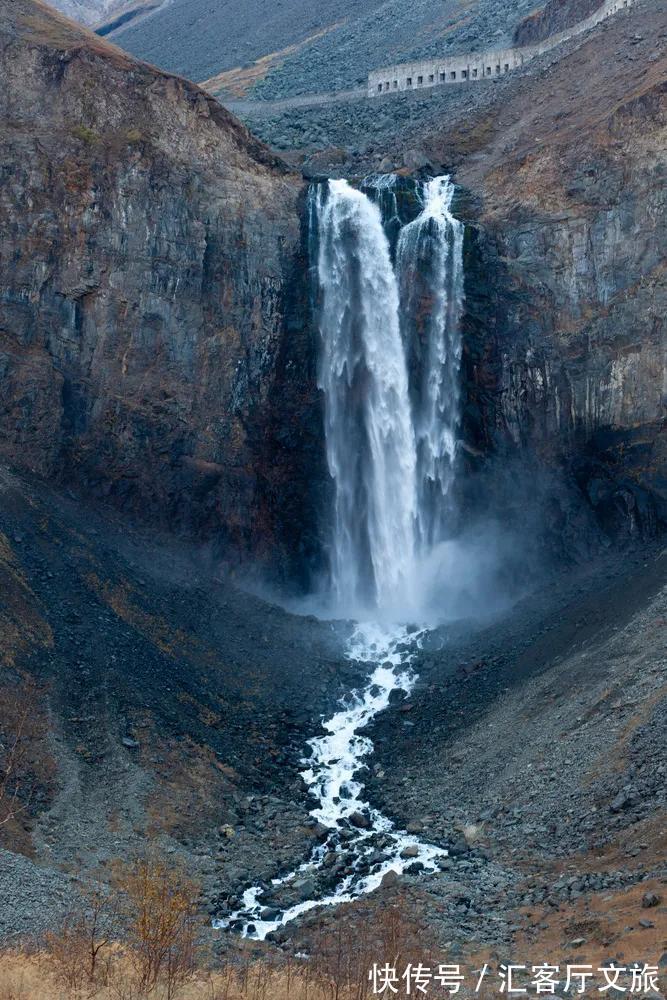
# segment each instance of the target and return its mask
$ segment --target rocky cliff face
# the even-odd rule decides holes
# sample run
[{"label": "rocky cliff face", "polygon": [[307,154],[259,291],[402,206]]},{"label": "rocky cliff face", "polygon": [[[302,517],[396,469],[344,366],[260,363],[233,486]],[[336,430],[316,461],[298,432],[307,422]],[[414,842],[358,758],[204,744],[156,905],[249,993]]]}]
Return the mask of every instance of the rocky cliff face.
[{"label": "rocky cliff face", "polygon": [[[220,551],[258,561],[283,577],[303,575],[319,557],[318,521],[326,507],[327,487],[303,226],[304,184],[199,88],[139,63],[30,0],[19,0],[2,13],[2,183],[0,187],[0,457],[16,465],[79,487],[129,512],[216,544]],[[659,6],[650,0],[593,32],[584,42],[491,89],[481,87],[478,106],[450,104],[441,122],[435,96],[428,135],[421,119],[410,139],[416,160],[454,173],[466,194],[457,210],[469,222],[464,426],[472,471],[480,472],[489,454],[528,455],[546,469],[566,466],[611,531],[648,532],[666,515],[665,462],[665,60]],[[408,158],[389,137],[373,162],[357,163],[360,171]]]},{"label": "rocky cliff face", "polygon": [[[656,6],[648,4],[597,29],[585,44],[519,82],[493,118],[487,111],[436,139],[429,153],[443,162],[458,160],[457,179],[474,195],[461,209],[474,221],[468,255],[467,429],[471,439],[482,451],[529,452],[548,467],[564,460],[606,526],[633,534],[651,530],[667,516],[667,438],[665,433],[667,369],[666,194],[667,59],[655,40],[666,25]],[[583,79],[595,78],[595,87],[582,87]]]},{"label": "rocky cliff face", "polygon": [[[355,176],[392,170],[452,173],[462,192],[456,211],[470,225],[466,264],[468,309],[465,354],[465,425],[470,469],[482,473],[490,455],[501,455],[504,470],[510,456],[524,463],[514,475],[514,502],[521,520],[521,493],[533,496],[537,469],[545,473],[545,501],[556,478],[579,486],[612,534],[650,532],[666,515],[665,389],[667,385],[665,243],[667,20],[660,0],[646,0],[502,80],[308,108],[270,108],[253,116],[253,126],[278,145],[299,148],[307,171]],[[588,1],[546,5],[543,28],[550,16],[578,20],[591,11]],[[500,501],[501,485],[495,479],[490,485]],[[553,523],[560,531],[561,515],[554,509]],[[479,480],[470,493],[485,495]]]},{"label": "rocky cliff face", "polygon": [[301,226],[303,184],[212,99],[191,84],[138,63],[32,0],[17,0],[0,14],[2,154],[0,193],[0,456],[19,467],[72,483],[123,508],[288,571],[313,555],[317,473],[322,460],[305,279]]}]

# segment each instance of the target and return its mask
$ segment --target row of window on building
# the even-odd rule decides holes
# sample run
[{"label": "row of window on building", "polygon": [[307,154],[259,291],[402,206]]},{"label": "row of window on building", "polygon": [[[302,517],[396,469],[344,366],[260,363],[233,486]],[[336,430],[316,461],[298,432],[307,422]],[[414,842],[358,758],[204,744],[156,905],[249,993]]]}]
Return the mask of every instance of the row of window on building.
[{"label": "row of window on building", "polygon": [[[478,68],[472,68],[469,73],[468,68],[460,71],[452,70],[448,72],[439,72],[437,81],[444,84],[448,81],[454,82],[458,79],[463,80],[478,78]],[[389,81],[377,84],[377,92],[397,90],[399,86],[399,80],[394,80],[392,85]],[[407,88],[424,85],[425,75],[417,75],[415,85],[412,77],[407,77],[405,83]],[[501,75],[510,71],[510,63],[495,65],[495,75]],[[481,67],[481,76],[494,76],[492,66]],[[426,76],[428,84],[432,85],[436,83],[436,74],[432,73]]]}]

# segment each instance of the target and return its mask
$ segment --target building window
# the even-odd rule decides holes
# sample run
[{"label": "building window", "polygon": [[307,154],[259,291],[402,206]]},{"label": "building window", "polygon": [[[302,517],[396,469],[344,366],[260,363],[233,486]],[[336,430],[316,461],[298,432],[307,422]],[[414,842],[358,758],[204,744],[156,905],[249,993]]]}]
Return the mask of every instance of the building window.
[{"label": "building window", "polygon": [[451,71],[450,74],[450,79],[452,80],[456,80],[456,71]]},{"label": "building window", "polygon": [[447,75],[443,72],[442,72],[439,74],[440,82],[445,82],[446,76]]},{"label": "building window", "polygon": [[389,91],[390,89],[390,83],[387,81],[385,84],[385,88],[384,86],[385,91]]},{"label": "building window", "polygon": [[378,92],[381,92],[382,90],[382,85],[380,82],[377,87]]},{"label": "building window", "polygon": [[474,68],[472,71],[472,77],[475,78],[477,77],[478,72],[477,68]]},{"label": "building window", "polygon": [[429,76],[429,82],[432,83],[434,82],[434,76],[435,75],[431,74]]},{"label": "building window", "polygon": [[398,89],[398,82],[399,81],[395,80],[393,82],[393,87],[394,89]]},{"label": "building window", "polygon": [[406,80],[406,86],[408,87],[412,87],[412,78],[410,77],[409,76]]},{"label": "building window", "polygon": [[423,77],[424,76],[420,75],[417,77],[417,81],[418,85],[423,84]]},{"label": "building window", "polygon": [[491,75],[492,71],[492,70],[491,66],[488,66],[487,69],[487,75]]},{"label": "building window", "polygon": [[498,65],[496,65],[496,74],[499,75],[501,71],[501,67],[498,63]]},{"label": "building window", "polygon": [[462,77],[463,79],[467,79],[468,75],[468,71],[467,70],[463,70],[462,73]]},{"label": "building window", "polygon": [[504,66],[504,72],[508,72],[510,68],[509,64],[506,63]]}]

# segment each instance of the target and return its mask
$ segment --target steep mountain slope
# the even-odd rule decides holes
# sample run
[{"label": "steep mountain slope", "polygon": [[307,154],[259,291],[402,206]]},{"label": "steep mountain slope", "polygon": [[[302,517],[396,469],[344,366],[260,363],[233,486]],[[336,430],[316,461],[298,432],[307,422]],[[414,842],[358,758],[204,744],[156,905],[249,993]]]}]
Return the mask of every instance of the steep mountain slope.
[{"label": "steep mountain slope", "polygon": [[[310,450],[320,436],[314,381],[307,378],[310,337],[301,232],[303,185],[227,112],[194,85],[142,65],[34,0],[17,0],[0,11],[2,91],[0,98],[2,165],[0,169],[0,367],[4,388],[0,410],[0,454],[15,465],[82,483],[88,491],[157,522],[216,539],[223,547],[280,563],[288,550],[307,560],[315,518],[309,483],[317,490],[320,449]],[[306,376],[298,383],[288,374],[295,363]]]},{"label": "steep mountain slope", "polygon": [[[340,656],[337,636],[328,623],[299,619],[231,587],[210,553],[131,526],[125,518],[0,468],[0,732],[7,733],[9,692],[22,692],[28,677],[37,682],[38,699],[30,714],[45,721],[31,744],[32,774],[20,773],[19,804],[27,808],[7,825],[0,825],[0,845],[79,876],[103,872],[111,860],[142,849],[148,843],[181,859],[202,878],[208,894],[230,889],[250,866],[266,875],[307,855],[314,834],[307,826],[306,798],[296,776],[303,747],[320,714],[329,710],[343,689],[356,683],[356,670]],[[33,883],[22,861],[0,852],[0,939],[12,931],[39,933],[51,927],[60,900]],[[16,890],[17,871],[25,879]]]},{"label": "steep mountain slope", "polygon": [[[289,0],[267,14],[265,6],[256,0],[250,3],[228,2],[212,5],[204,0],[176,0],[135,23],[130,23],[112,34],[115,42],[132,53],[199,81],[298,43],[296,51],[280,56],[256,92],[267,98],[347,89],[364,83],[369,69],[422,55],[473,49],[510,39],[517,21],[533,9],[532,0],[521,0],[517,3],[504,0],[416,0],[408,5],[401,0],[365,0],[361,3],[338,0],[323,7],[304,0]],[[310,40],[308,38],[326,27],[329,31]]]},{"label": "steep mountain slope", "polygon": [[[0,829],[0,945],[13,934],[35,937],[59,927],[86,878],[109,879],[114,860],[152,849],[186,865],[203,886],[202,910],[219,916],[238,906],[239,889],[302,863],[319,838],[299,776],[305,745],[341,693],[359,684],[362,668],[340,656],[346,628],[292,615],[230,587],[203,551],[136,528],[118,515],[0,467],[0,726],[6,725],[6,688],[36,679],[46,729],[32,745],[36,788],[17,820]],[[532,595],[485,628],[471,620],[432,633],[415,663],[421,678],[408,703],[394,701],[370,731],[377,755],[363,777],[373,803],[451,853],[438,874],[426,876],[415,868],[356,905],[315,913],[279,932],[290,952],[317,948],[325,922],[376,920],[385,903],[399,903],[424,926],[428,939],[472,959],[488,949],[505,953],[512,942],[557,959],[572,939],[571,924],[590,908],[588,938],[578,955],[599,962],[609,941],[622,950],[631,926],[631,946],[652,957],[664,938],[667,910],[656,908],[642,941],[640,896],[665,880],[665,632],[667,556],[648,549],[609,556],[602,564],[567,573],[549,589]],[[234,947],[234,937],[211,935],[213,947]],[[292,891],[309,893],[306,877]]]},{"label": "steep mountain slope", "polygon": [[514,34],[513,40],[515,44],[521,46],[534,44],[568,28],[587,17],[600,6],[599,0],[550,0],[518,24]]},{"label": "steep mountain slope", "polygon": [[311,36],[323,31],[331,31],[340,24],[356,20],[360,13],[372,12],[380,6],[382,0],[365,0],[360,4],[350,0],[334,0],[326,5],[314,4],[309,0],[293,0],[270,6],[260,0],[225,0],[213,4],[205,0],[176,0],[136,23],[120,27],[113,35],[115,41],[128,51],[159,65],[197,80],[202,80],[222,70],[241,65],[292,45],[301,45]]},{"label": "steep mountain slope", "polygon": [[483,432],[546,456],[569,454],[575,476],[604,522],[609,525],[625,523],[631,534],[667,518],[667,439],[664,389],[667,377],[667,242],[664,223],[667,213],[667,14],[664,5],[651,1],[609,22],[556,60],[517,81],[501,104],[457,123],[436,123],[424,145],[427,155],[439,162],[458,162],[457,179],[478,201],[472,212],[479,236],[477,266],[469,285],[472,326],[467,369]]},{"label": "steep mountain slope", "polygon": [[[202,877],[209,912],[234,910],[242,886],[303,860],[317,836],[295,774],[304,744],[336,697],[359,681],[355,666],[339,659],[337,631],[237,592],[225,579],[234,550],[284,570],[311,558],[326,492],[302,231],[304,183],[197,87],[139,63],[29,0],[17,0],[1,14],[0,321],[0,454],[23,474],[0,470],[0,650],[2,691],[36,677],[47,727],[29,811],[3,833],[10,845],[33,855],[41,870],[0,854],[1,934],[47,928],[62,870],[97,871],[152,840]],[[384,168],[453,170],[462,186],[455,210],[468,221],[463,404],[467,489],[523,524],[542,471],[567,472],[614,538],[648,536],[665,517],[665,14],[660,0],[647,0],[632,15],[497,87],[398,98],[329,110],[331,131],[354,150],[330,151],[342,173]],[[642,891],[665,880],[664,554],[632,549],[613,554],[587,578],[568,567],[555,594],[531,596],[483,633],[471,622],[432,635],[417,664],[423,678],[410,703],[392,706],[373,731],[380,755],[368,783],[374,800],[452,850],[446,868],[430,882],[416,869],[368,901],[369,909],[402,893],[439,936],[440,956],[490,950],[506,960],[512,936],[536,962],[558,958],[539,938],[550,927],[564,949],[585,932],[599,963],[637,921]],[[547,527],[572,563],[581,558],[567,509],[554,489],[546,506]],[[652,959],[664,941],[665,907],[655,906],[637,954]],[[179,545],[158,533],[160,525],[189,531],[198,544]],[[590,901],[615,916],[613,929],[585,909]],[[295,146],[314,114],[299,112]],[[66,493],[24,473],[26,469],[65,485]],[[150,523],[148,533],[131,526],[137,515]],[[512,798],[510,811],[496,809],[497,797]],[[496,453],[502,476],[484,461]]]}]

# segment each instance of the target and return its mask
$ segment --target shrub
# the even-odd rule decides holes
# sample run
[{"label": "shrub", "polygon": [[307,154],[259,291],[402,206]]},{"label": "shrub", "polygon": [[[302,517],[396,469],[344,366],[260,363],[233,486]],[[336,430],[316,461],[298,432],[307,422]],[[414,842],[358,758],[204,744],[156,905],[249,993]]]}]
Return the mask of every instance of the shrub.
[{"label": "shrub", "polygon": [[95,131],[83,125],[78,125],[73,127],[71,131],[74,136],[89,145],[93,145],[99,141],[99,136]]},{"label": "shrub", "polygon": [[198,939],[201,928],[201,920],[198,915],[199,886],[178,868],[158,858],[138,860],[128,868],[116,869],[116,886],[120,894],[123,938],[129,949],[129,955],[136,972],[139,994],[148,994],[160,983],[164,984],[166,1000],[172,1000],[179,988],[196,974],[199,957]]}]

